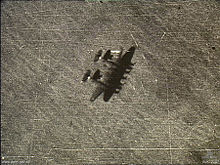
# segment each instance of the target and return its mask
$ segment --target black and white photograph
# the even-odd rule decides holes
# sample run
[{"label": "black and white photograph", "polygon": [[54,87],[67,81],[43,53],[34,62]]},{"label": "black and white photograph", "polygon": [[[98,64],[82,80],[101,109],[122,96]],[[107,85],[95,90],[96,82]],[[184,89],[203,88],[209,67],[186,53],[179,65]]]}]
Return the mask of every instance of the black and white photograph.
[{"label": "black and white photograph", "polygon": [[220,0],[1,0],[1,7],[1,165],[7,165],[215,165],[220,164]]}]

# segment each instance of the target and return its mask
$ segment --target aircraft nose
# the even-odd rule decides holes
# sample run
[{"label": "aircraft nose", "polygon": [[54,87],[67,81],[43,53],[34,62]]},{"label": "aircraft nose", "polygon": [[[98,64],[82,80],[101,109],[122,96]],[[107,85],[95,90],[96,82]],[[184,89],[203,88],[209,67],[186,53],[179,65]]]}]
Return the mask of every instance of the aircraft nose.
[{"label": "aircraft nose", "polygon": [[130,48],[129,48],[128,52],[134,52],[135,51],[135,47],[133,46]]}]

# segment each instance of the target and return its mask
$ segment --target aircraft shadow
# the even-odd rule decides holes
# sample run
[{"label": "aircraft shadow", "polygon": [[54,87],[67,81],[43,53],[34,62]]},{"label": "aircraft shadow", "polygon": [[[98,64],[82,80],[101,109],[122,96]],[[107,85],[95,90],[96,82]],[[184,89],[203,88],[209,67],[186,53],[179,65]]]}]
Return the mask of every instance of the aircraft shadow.
[{"label": "aircraft shadow", "polygon": [[121,83],[121,80],[126,79],[125,74],[129,74],[132,69],[134,65],[131,61],[135,52],[136,47],[131,47],[122,57],[118,58],[116,62],[110,61],[106,61],[109,62],[111,64],[110,71],[109,75],[108,73],[108,78],[103,82],[98,81],[99,85],[96,89],[91,98],[90,101],[95,101],[96,98],[103,93],[104,93],[103,101],[107,102],[110,100],[114,93],[119,93],[122,88],[122,86],[125,84]]}]

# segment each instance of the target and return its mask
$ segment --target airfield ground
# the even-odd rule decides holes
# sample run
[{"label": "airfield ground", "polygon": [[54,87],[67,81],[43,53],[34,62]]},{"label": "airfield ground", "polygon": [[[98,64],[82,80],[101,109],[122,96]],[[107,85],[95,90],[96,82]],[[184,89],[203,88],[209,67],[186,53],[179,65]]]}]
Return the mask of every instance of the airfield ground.
[{"label": "airfield ground", "polygon": [[[190,164],[220,163],[220,62],[220,3],[214,0],[200,1],[191,0],[185,1],[146,1],[142,0],[112,1],[94,1],[5,1],[1,3],[1,107],[2,143],[1,147],[2,165],[15,161],[32,165],[79,164]],[[114,94],[109,102],[104,102],[101,95],[94,103],[89,100],[96,86],[93,82],[80,83],[83,75],[87,69],[104,68],[102,63],[93,64],[93,59],[96,53],[101,49],[105,52],[109,49],[115,51],[122,49],[127,50],[132,46],[136,46],[136,50],[132,60],[135,64],[133,69],[127,76],[126,82],[119,94]]]}]

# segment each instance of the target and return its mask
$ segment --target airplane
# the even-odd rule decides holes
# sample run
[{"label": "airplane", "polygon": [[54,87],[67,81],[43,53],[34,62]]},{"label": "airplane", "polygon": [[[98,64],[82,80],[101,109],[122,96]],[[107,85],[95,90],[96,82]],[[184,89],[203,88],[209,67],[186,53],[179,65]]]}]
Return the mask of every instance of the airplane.
[{"label": "airplane", "polygon": [[[104,94],[103,100],[106,102],[109,101],[113,94],[115,93],[119,93],[119,92],[122,88],[123,83],[121,83],[121,80],[127,78],[123,75],[126,73],[130,73],[134,64],[135,63],[131,63],[131,61],[132,59],[136,48],[132,46],[124,55],[125,56],[121,57],[122,51],[119,56],[115,62],[111,61],[106,61],[113,65],[112,66],[110,69],[110,74],[109,72],[108,77],[105,82],[102,82],[99,80],[98,79],[94,80],[98,85],[95,91],[92,95],[90,99],[91,102],[95,101],[103,92]],[[97,75],[101,73],[99,72],[97,72]],[[98,77],[101,75],[97,76]]]}]

